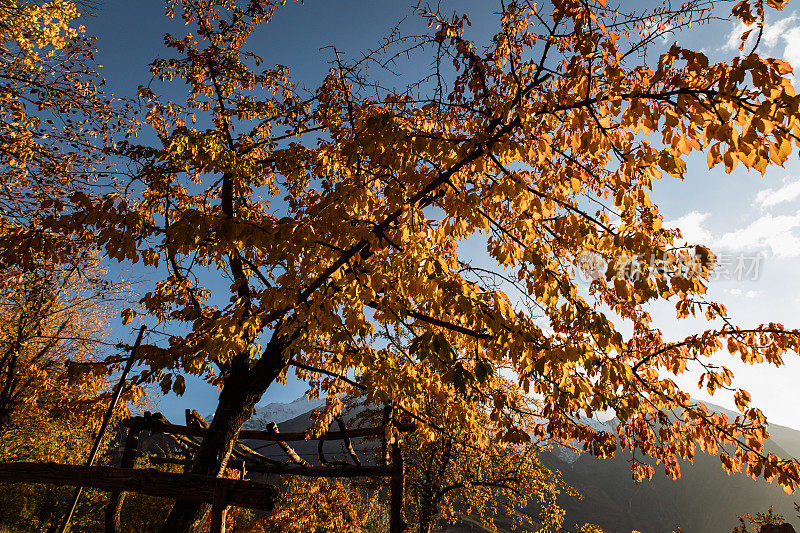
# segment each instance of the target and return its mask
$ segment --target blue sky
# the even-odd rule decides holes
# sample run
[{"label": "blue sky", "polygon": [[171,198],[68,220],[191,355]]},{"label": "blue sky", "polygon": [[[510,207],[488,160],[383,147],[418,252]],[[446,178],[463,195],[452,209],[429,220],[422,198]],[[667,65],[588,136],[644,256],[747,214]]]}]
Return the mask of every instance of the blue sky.
[{"label": "blue sky", "polygon": [[[667,222],[682,229],[688,241],[707,244],[725,260],[761,255],[757,279],[715,281],[710,294],[727,305],[730,314],[739,325],[748,326],[771,321],[800,329],[800,280],[797,275],[800,270],[800,164],[795,154],[783,168],[770,169],[765,177],[738,169],[728,176],[721,170],[708,171],[704,156],[692,160],[684,182],[666,178],[655,185],[652,198],[660,207]],[[267,65],[278,63],[289,66],[295,83],[313,88],[327,72],[331,51],[322,48],[334,44],[351,58],[372,47],[402,18],[411,13],[410,3],[355,0],[306,0],[305,5],[289,4],[250,41],[252,50],[263,56]],[[165,19],[163,3],[156,0],[123,1],[109,0],[96,15],[82,20],[90,35],[97,36],[97,56],[110,91],[122,96],[133,96],[137,86],[149,82],[148,63],[163,53],[162,36],[165,31],[182,32],[182,22]],[[771,421],[800,428],[800,421],[793,406],[800,404],[800,364],[795,357],[787,357],[788,365],[778,370],[737,364],[721,353],[718,360],[734,369],[740,386],[752,392],[755,402],[762,406]],[[772,16],[759,49],[762,54],[782,58],[800,67],[800,18],[791,5],[782,13]],[[728,22],[720,22],[679,34],[680,43],[703,50],[713,59],[729,58],[737,55],[735,36],[740,29]],[[212,413],[218,391],[200,382],[190,382],[185,396],[161,398],[159,407],[171,419],[180,420],[186,407]],[[670,305],[653,309],[658,325],[673,339],[697,332],[708,326],[704,321],[677,321]],[[494,2],[476,0],[449,2],[450,6],[469,13],[475,34],[487,33],[493,21]],[[301,384],[292,381],[287,387],[271,387],[263,401],[290,401],[304,392]],[[143,288],[149,284],[142,271],[114,272],[141,281]],[[119,326],[113,334],[131,343],[133,333]],[[680,380],[691,392],[696,391],[696,376]],[[713,401],[729,406],[730,402],[718,396]]]}]

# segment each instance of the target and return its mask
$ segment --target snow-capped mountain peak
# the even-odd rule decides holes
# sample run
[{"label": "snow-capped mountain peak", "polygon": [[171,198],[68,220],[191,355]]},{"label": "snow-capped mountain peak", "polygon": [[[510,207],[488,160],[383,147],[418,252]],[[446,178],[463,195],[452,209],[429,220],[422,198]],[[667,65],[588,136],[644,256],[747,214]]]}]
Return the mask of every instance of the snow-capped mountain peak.
[{"label": "snow-capped mountain peak", "polygon": [[302,396],[288,403],[275,402],[263,405],[257,405],[253,417],[243,426],[248,429],[265,429],[268,424],[273,422],[277,424],[290,420],[311,410],[322,407],[325,403],[325,399],[318,399],[310,400],[306,396]]}]

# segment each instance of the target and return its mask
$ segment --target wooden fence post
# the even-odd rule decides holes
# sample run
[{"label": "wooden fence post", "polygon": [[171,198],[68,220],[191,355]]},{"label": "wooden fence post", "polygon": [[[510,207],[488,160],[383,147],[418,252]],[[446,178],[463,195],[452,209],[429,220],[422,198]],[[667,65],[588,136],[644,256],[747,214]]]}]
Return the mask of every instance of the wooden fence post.
[{"label": "wooden fence post", "polygon": [[227,498],[225,485],[221,483],[217,483],[214,498],[212,503],[211,518],[211,533],[225,533],[227,510],[228,505],[226,499]]},{"label": "wooden fence post", "polygon": [[[133,418],[131,422],[125,442],[124,448],[120,464],[120,468],[133,468],[134,466],[138,449],[139,437],[142,427],[140,418]],[[108,504],[105,513],[105,529],[106,533],[120,533],[120,515],[126,492],[115,492],[110,495]]]},{"label": "wooden fence post", "polygon": [[404,464],[401,447],[397,437],[391,446],[392,460],[391,495],[390,498],[390,533],[404,533],[406,529],[403,506],[404,498]]},{"label": "wooden fence post", "polygon": [[387,440],[386,431],[391,422],[393,409],[390,403],[384,407],[381,427],[384,429],[383,437],[381,441],[381,455],[380,459],[384,467],[389,465],[390,451]]}]

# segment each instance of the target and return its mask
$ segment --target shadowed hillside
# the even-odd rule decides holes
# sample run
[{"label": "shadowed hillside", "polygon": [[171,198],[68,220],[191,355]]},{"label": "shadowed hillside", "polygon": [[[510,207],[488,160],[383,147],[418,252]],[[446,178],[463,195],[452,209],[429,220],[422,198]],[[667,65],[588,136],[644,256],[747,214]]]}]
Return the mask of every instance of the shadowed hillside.
[{"label": "shadowed hillside", "polygon": [[794,521],[793,503],[794,499],[775,486],[740,474],[728,476],[721,468],[717,458],[702,454],[696,457],[694,464],[682,464],[682,478],[674,481],[657,471],[652,480],[636,484],[631,478],[628,459],[623,453],[603,461],[587,455],[580,456],[571,466],[550,454],[545,454],[542,461],[549,467],[560,470],[566,482],[574,487],[584,496],[583,501],[562,497],[558,502],[567,512],[568,525],[592,522],[611,531],[629,531],[636,529],[646,533],[669,533],[679,526],[687,532],[729,533],[737,523],[735,513],[764,511],[772,504],[776,512],[784,514],[789,521]]},{"label": "shadowed hillside", "polygon": [[[630,471],[630,453],[618,453],[613,459],[601,460],[586,454],[576,458],[562,453],[544,454],[542,458],[546,465],[561,472],[565,481],[577,489],[584,497],[582,502],[563,496],[558,503],[567,510],[567,525],[591,522],[612,531],[629,531],[636,529],[646,533],[671,532],[679,526],[686,532],[728,533],[737,525],[736,514],[763,512],[771,505],[791,523],[800,523],[792,505],[798,498],[787,494],[775,485],[740,474],[728,475],[722,470],[719,459],[698,451],[694,463],[681,462],[682,477],[674,481],[665,475],[663,469],[656,466],[656,472],[652,480],[640,483],[633,481]],[[765,446],[768,450],[782,457],[800,457],[800,431],[782,426],[774,425],[769,427],[771,437]],[[734,412],[709,404],[709,409],[736,416]]]},{"label": "shadowed hillside", "polygon": [[[699,452],[694,463],[682,463],[682,478],[674,481],[664,475],[663,470],[658,468],[652,480],[640,483],[632,481],[630,470],[630,454],[618,453],[613,459],[601,460],[586,454],[576,456],[564,450],[555,450],[555,453],[542,453],[542,461],[546,466],[560,471],[565,481],[583,494],[583,500],[562,496],[558,503],[567,511],[565,524],[569,530],[574,524],[594,523],[612,532],[629,532],[635,529],[645,533],[670,533],[679,526],[684,532],[729,533],[738,523],[735,514],[763,512],[771,505],[791,523],[799,523],[792,506],[796,497],[786,495],[778,486],[740,474],[727,475],[720,466],[719,459]],[[800,456],[800,431],[777,425],[770,428],[771,438],[766,448],[780,456]],[[281,431],[300,431],[310,426],[309,412],[279,424]],[[450,532],[483,531],[478,525],[467,523],[446,529]],[[295,448],[302,454],[315,455],[315,443],[296,443]],[[326,442],[326,453],[337,454],[339,444]],[[710,409],[736,415],[720,407],[709,405]]]}]

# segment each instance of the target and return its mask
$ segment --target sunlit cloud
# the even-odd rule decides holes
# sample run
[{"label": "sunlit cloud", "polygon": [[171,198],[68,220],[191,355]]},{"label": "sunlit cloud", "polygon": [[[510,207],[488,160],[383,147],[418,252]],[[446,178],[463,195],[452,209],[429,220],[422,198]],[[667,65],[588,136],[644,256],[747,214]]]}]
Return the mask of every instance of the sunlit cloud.
[{"label": "sunlit cloud", "polygon": [[800,226],[800,212],[792,216],[774,216],[770,214],[765,214],[752,222],[744,228],[722,235],[719,239],[715,239],[711,246],[721,249],[734,250],[743,250],[767,248],[776,256],[781,258],[800,257],[800,238],[796,235],[796,231]]},{"label": "sunlit cloud", "polygon": [[757,297],[761,294],[761,291],[752,290],[744,291],[738,288],[731,289],[727,289],[725,292],[733,296],[740,297],[744,297],[749,299],[753,299]]},{"label": "sunlit cloud", "polygon": [[[788,183],[777,189],[768,188],[761,191],[756,195],[755,201],[762,209],[772,207],[781,203],[790,202],[800,197],[800,179]],[[800,35],[797,36],[800,40]]]},{"label": "sunlit cloud", "polygon": [[[787,34],[800,26],[800,18],[796,14],[792,14],[776,21],[768,21],[761,36],[760,45],[768,48],[772,48],[779,44],[780,39],[783,38],[787,43],[791,44],[791,40]],[[730,50],[739,48],[742,34],[749,29],[755,30],[748,36],[746,44],[752,46],[757,38],[755,25],[748,26],[740,21],[736,21],[733,25],[722,48]]]},{"label": "sunlit cloud", "polygon": [[800,69],[800,26],[796,26],[787,31],[784,35],[784,38],[787,43],[783,53],[783,59],[787,61],[795,70],[794,75],[796,80]]},{"label": "sunlit cloud", "polygon": [[[777,55],[794,67],[796,71],[800,71],[800,17],[795,13],[780,19],[767,21],[758,46],[764,48],[772,55]],[[748,26],[737,20],[732,27],[722,48],[724,50],[733,50],[738,49],[741,43],[741,35],[749,29],[753,29],[745,44],[745,51],[754,45],[757,37],[757,29],[753,26]],[[782,51],[778,48],[782,43],[786,43]]]},{"label": "sunlit cloud", "polygon": [[764,214],[743,228],[716,236],[703,225],[709,217],[709,213],[692,212],[676,220],[665,222],[665,227],[680,228],[685,242],[707,245],[716,252],[725,251],[747,251],[759,249],[768,249],[775,257],[784,258],[791,258],[800,257],[800,238],[797,233],[800,228],[800,211],[794,215],[786,215],[774,216],[770,214]]},{"label": "sunlit cloud", "polygon": [[674,229],[680,229],[682,237],[686,242],[693,243],[707,243],[712,240],[712,232],[703,227],[705,222],[709,217],[710,213],[702,213],[693,211],[675,220],[665,222],[663,226]]}]

